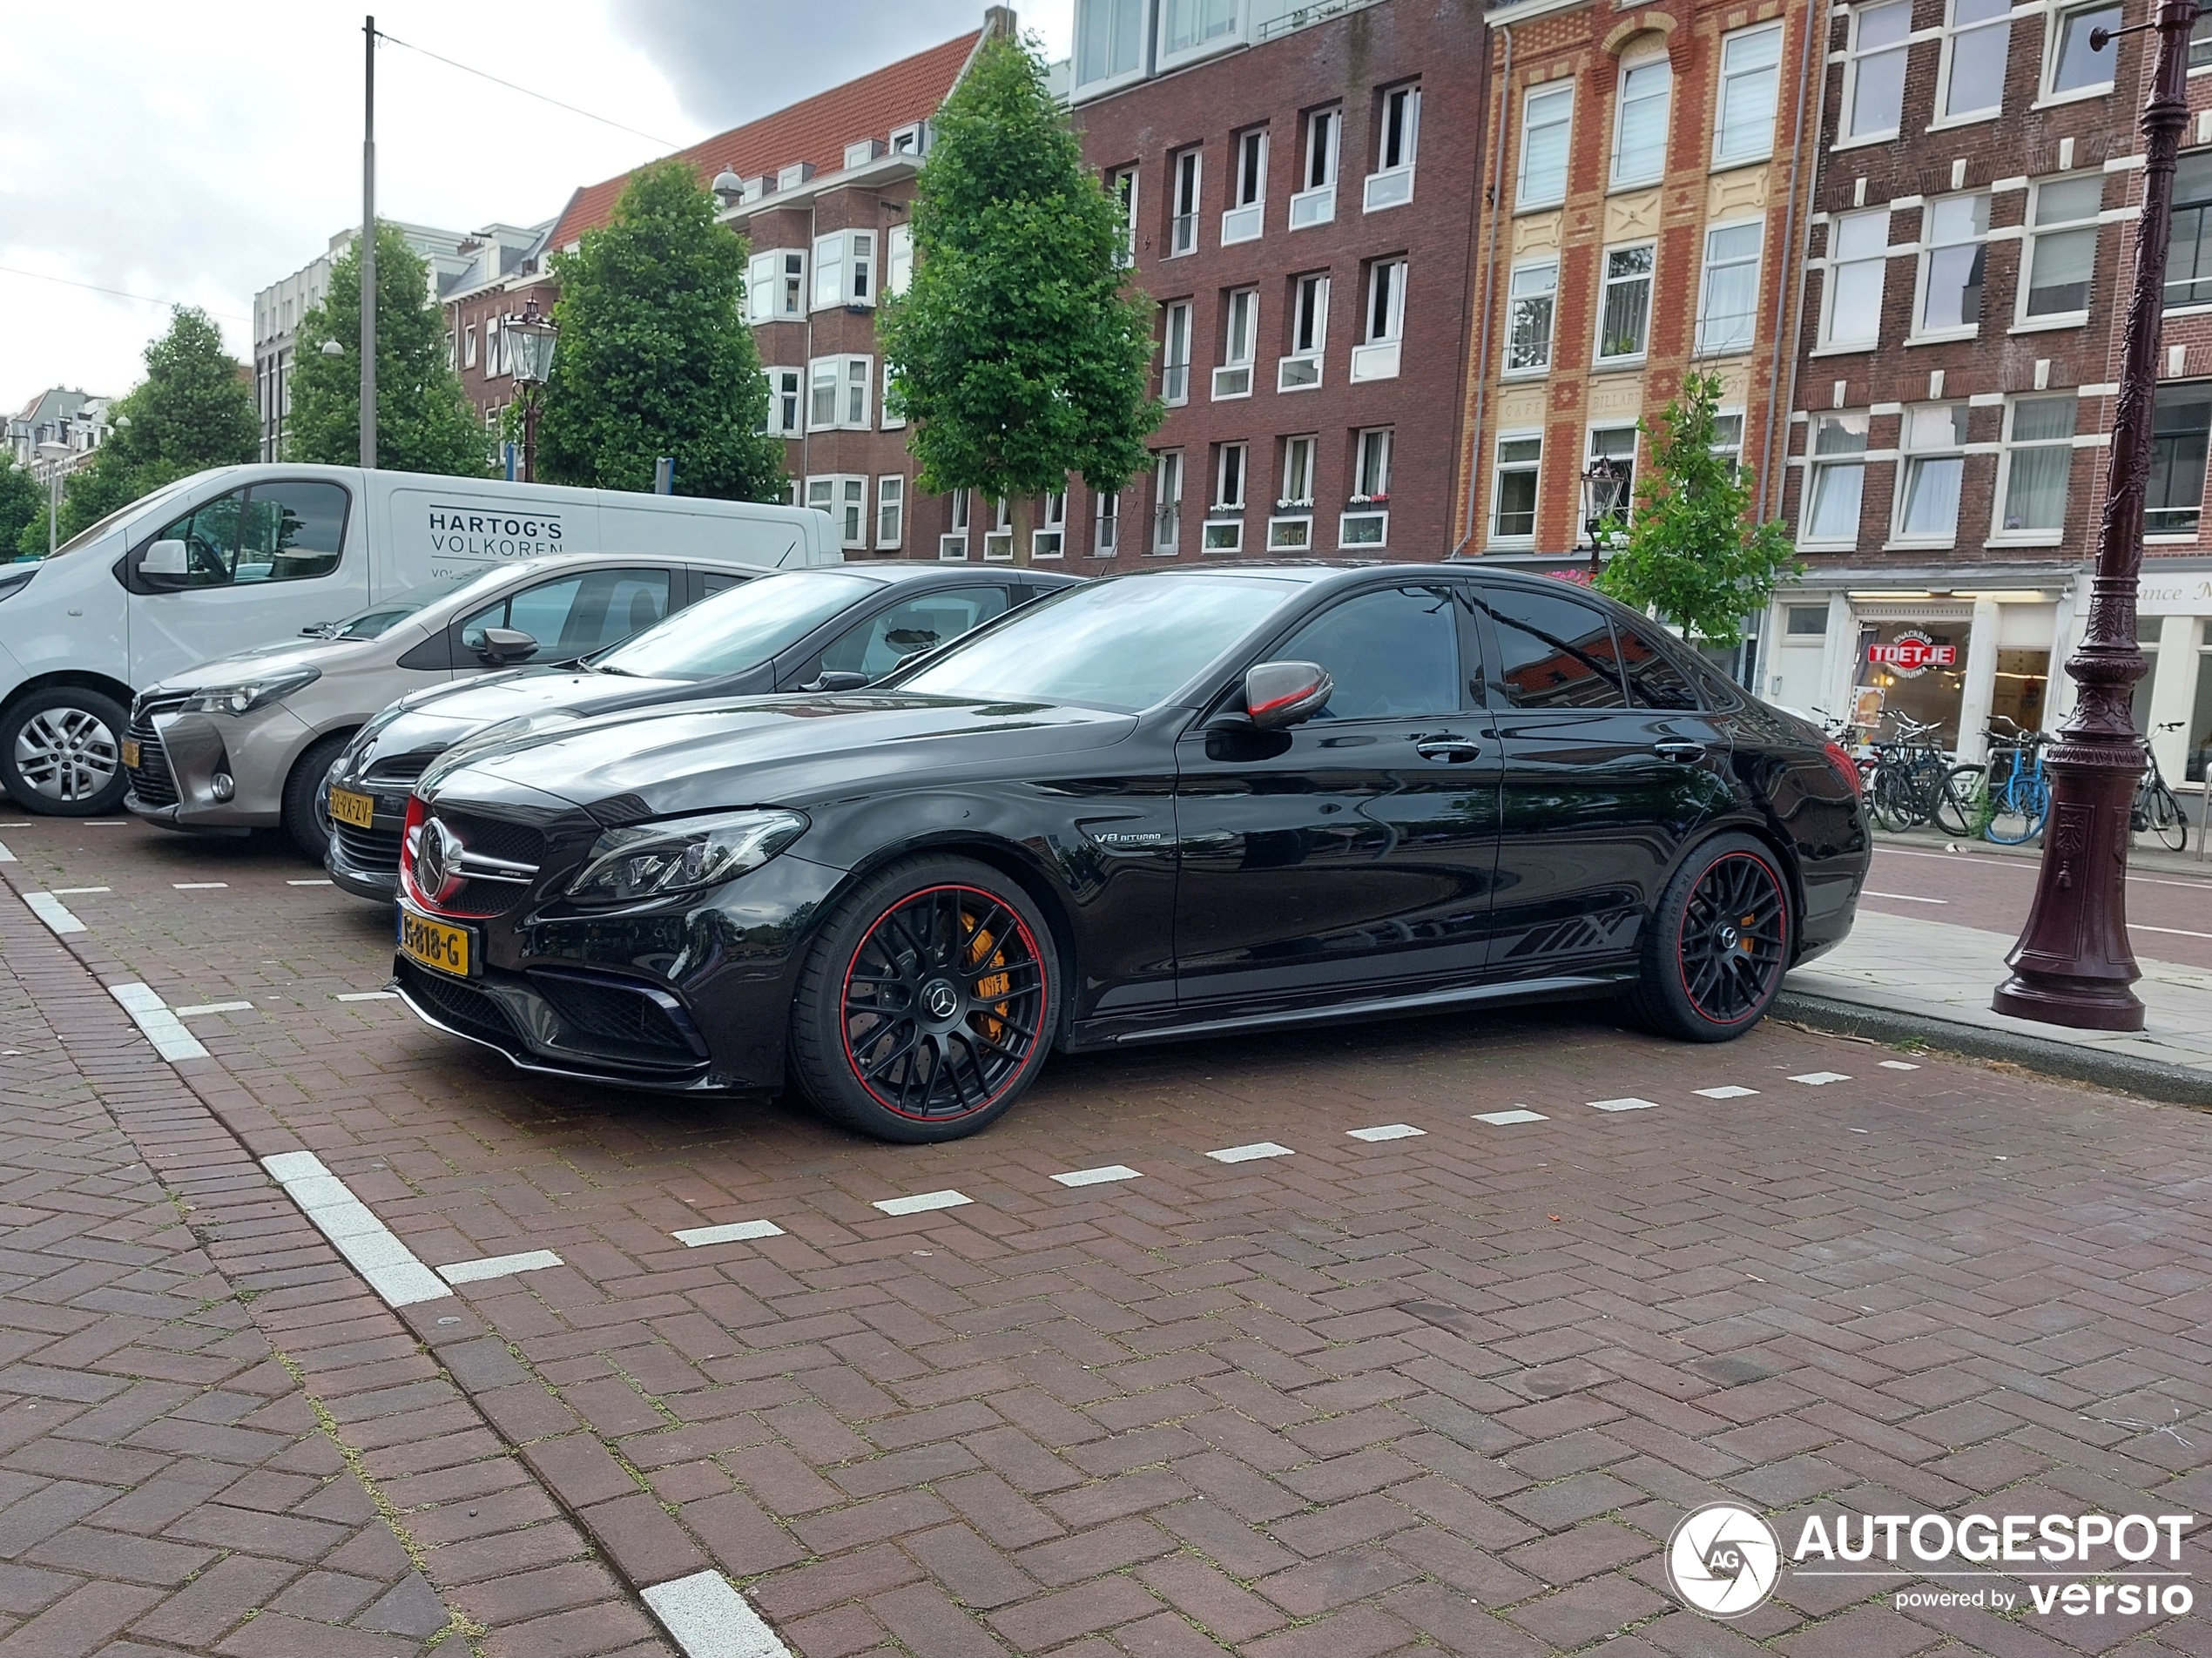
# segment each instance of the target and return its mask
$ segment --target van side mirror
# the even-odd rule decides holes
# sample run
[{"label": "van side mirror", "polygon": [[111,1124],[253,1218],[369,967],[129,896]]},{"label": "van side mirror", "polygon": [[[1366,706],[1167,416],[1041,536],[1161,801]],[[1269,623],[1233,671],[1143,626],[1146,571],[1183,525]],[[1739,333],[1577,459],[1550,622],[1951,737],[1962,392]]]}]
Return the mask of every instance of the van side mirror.
[{"label": "van side mirror", "polygon": [[139,564],[138,573],[142,578],[152,580],[183,581],[189,574],[188,549],[185,542],[179,538],[155,541],[147,549]]},{"label": "van side mirror", "polygon": [[536,654],[540,645],[534,637],[523,630],[502,627],[490,627],[483,630],[476,649],[478,656],[496,666],[526,661]]},{"label": "van side mirror", "polygon": [[1325,708],[1333,691],[1332,678],[1320,665],[1310,662],[1285,661],[1258,664],[1249,670],[1245,677],[1245,711],[1254,727],[1262,731],[1282,730],[1309,719]]}]

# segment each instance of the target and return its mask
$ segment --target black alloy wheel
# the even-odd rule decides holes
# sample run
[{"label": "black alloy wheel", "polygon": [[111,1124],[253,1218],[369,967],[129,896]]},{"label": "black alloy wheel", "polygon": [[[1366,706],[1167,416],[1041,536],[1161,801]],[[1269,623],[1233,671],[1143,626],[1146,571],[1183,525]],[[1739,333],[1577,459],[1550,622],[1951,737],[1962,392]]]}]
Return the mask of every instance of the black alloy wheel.
[{"label": "black alloy wheel", "polygon": [[1647,938],[1642,973],[1633,999],[1640,1017],[1660,1032],[1692,1041],[1726,1041],[1753,1027],[1771,1004],[1790,962],[1793,922],[1789,886],[1771,852],[1747,836],[1727,834],[1698,848],[1669,882]]},{"label": "black alloy wheel", "polygon": [[887,872],[847,899],[818,939],[794,1001],[791,1053],[802,1086],[816,1104],[847,1125],[876,1137],[913,1143],[949,1140],[974,1133],[1004,1113],[1034,1078],[1051,1042],[1057,1010],[1057,974],[1049,928],[1025,893],[996,872],[965,859],[934,858]]}]

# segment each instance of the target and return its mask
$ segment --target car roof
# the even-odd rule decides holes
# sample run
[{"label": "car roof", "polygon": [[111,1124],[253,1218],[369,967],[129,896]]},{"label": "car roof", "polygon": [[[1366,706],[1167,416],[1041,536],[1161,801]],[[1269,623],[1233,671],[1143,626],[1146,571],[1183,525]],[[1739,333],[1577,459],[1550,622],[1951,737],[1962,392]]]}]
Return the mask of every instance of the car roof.
[{"label": "car roof", "polygon": [[879,559],[872,560],[850,560],[837,565],[810,566],[806,569],[860,575],[888,583],[907,583],[934,579],[952,583],[996,580],[1016,575],[1028,580],[1051,584],[1070,584],[1084,579],[1072,573],[1010,565],[981,567],[956,562],[944,563],[905,560]]}]

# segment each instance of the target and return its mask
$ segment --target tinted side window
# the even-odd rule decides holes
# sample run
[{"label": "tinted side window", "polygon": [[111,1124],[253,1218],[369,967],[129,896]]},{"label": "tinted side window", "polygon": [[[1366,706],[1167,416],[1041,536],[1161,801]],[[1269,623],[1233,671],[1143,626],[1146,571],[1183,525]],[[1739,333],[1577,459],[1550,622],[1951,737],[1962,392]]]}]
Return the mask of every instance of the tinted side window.
[{"label": "tinted side window", "polygon": [[863,672],[872,679],[886,673],[905,657],[939,645],[1004,612],[1007,607],[1005,591],[996,585],[937,591],[895,604],[874,617],[847,630],[822,654],[822,670]]},{"label": "tinted side window", "polygon": [[555,656],[561,659],[589,654],[618,643],[660,621],[669,613],[671,577],[665,570],[623,570],[587,574],[576,603],[570,607]]},{"label": "tinted side window", "polygon": [[700,598],[705,598],[741,584],[752,577],[732,572],[708,571],[701,575]]},{"label": "tinted side window", "polygon": [[1622,665],[1625,668],[1636,704],[1653,710],[1695,711],[1700,706],[1700,699],[1689,675],[1653,640],[1638,630],[1615,623]]},{"label": "tinted side window", "polygon": [[1459,712],[1462,705],[1459,618],[1450,593],[1426,587],[1404,587],[1360,594],[1332,605],[1269,653],[1274,659],[1318,663],[1335,682],[1329,703],[1318,718],[1357,719]]},{"label": "tinted side window", "polygon": [[244,513],[234,579],[239,583],[309,579],[331,574],[340,564],[347,503],[347,491],[334,484],[322,482],[291,481],[253,486]]},{"label": "tinted side window", "polygon": [[1618,708],[1629,705],[1606,614],[1575,597],[1501,588],[1479,589],[1475,603],[1490,613],[1497,628],[1500,661],[1498,676],[1510,705],[1521,708]]},{"label": "tinted side window", "polygon": [[237,562],[241,520],[244,514],[246,492],[242,488],[206,502],[163,528],[153,540],[180,540],[186,545],[187,570],[185,585],[195,588],[230,584]]}]

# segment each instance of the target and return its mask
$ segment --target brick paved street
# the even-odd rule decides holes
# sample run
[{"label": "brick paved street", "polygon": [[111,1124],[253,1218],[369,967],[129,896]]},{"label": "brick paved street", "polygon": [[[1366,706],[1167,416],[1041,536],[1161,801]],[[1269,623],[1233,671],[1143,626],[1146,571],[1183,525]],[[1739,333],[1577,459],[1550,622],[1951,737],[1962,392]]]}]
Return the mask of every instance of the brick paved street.
[{"label": "brick paved street", "polygon": [[[18,1000],[6,1004],[6,1368],[0,1371],[0,1613],[18,1620],[0,1654],[159,1650],[412,1652],[433,1635],[511,1654],[668,1651],[634,1591],[718,1567],[802,1655],[1158,1655],[1608,1654],[2212,1652],[2203,1611],[2169,1620],[1892,1607],[1901,1578],[1784,1576],[1776,1599],[1730,1626],[1680,1609],[1661,1574],[1660,1546],[1689,1507],[1725,1498],[1767,1513],[1787,1544],[1804,1512],[2212,1513],[2212,1375],[2197,1329],[2212,1308],[2212,1121],[2201,1115],[1770,1026],[1726,1048],[1689,1048],[1619,1031],[1604,1009],[1413,1023],[1058,1062],[1018,1113],[979,1139],[921,1151],[853,1141],[794,1109],[641,1099],[530,1079],[420,1028],[380,987],[389,927],[273,849],[51,821],[0,828],[12,889],[51,892],[84,927],[59,940],[10,897],[0,928]],[[252,1160],[310,1150],[428,1267],[548,1250],[562,1260],[390,1311]],[[164,1062],[101,984],[149,985],[211,1055]],[[779,1231],[687,1248],[673,1234],[752,1220]],[[892,1216],[878,1202],[950,1190],[972,1202]],[[1139,1176],[1068,1187],[1051,1176],[1116,1164]],[[255,1647],[275,1618],[334,1625]],[[1222,1162],[1206,1154],[1262,1142],[1291,1154]]]}]

